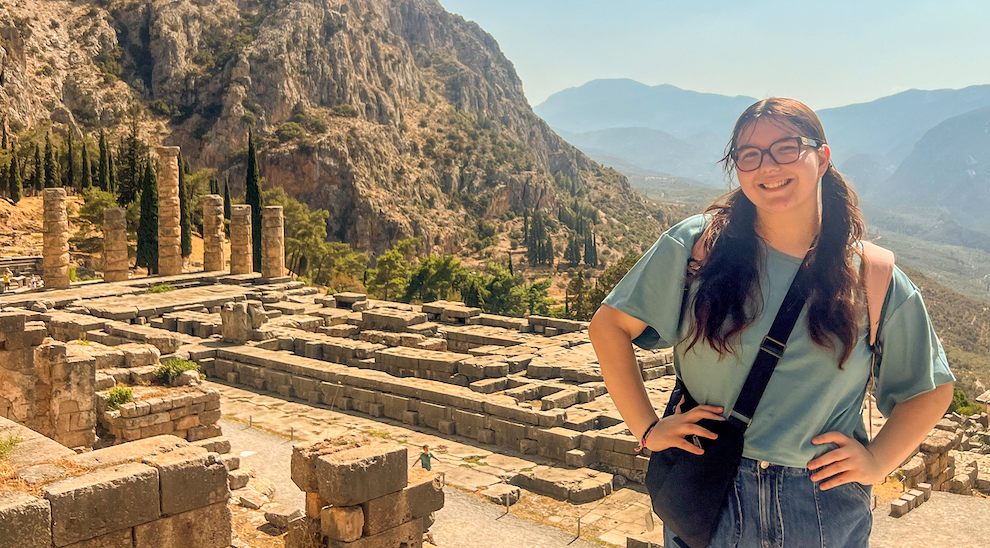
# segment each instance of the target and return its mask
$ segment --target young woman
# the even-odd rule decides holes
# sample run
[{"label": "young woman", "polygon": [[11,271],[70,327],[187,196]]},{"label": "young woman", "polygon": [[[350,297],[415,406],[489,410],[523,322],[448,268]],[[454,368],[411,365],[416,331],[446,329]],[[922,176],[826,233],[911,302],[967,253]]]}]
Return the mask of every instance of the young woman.
[{"label": "young woman", "polygon": [[[886,298],[878,341],[882,348],[882,362],[876,365],[875,389],[878,408],[889,419],[873,441],[867,441],[862,415],[865,392],[871,373],[871,357],[858,243],[865,231],[855,194],[830,162],[830,152],[820,121],[810,108],[793,99],[769,98],[750,106],[737,121],[724,160],[727,172],[734,173],[740,186],[704,214],[689,218],[665,232],[605,300],[591,323],[590,333],[610,395],[633,435],[641,439],[658,417],[647,396],[631,343],[644,348],[674,347],[675,369],[699,407],[661,419],[645,438],[645,447],[653,451],[704,452],[685,437],[715,438],[713,433],[695,423],[702,419],[722,419],[733,406],[787,290],[800,267],[811,281],[808,298],[745,435],[743,456],[710,546],[742,547],[868,546],[872,522],[869,491],[910,455],[943,415],[951,400],[953,378],[917,287],[896,267]],[[687,269],[693,245],[704,237],[707,257],[688,281]],[[683,546],[669,530],[665,530],[665,547]]]}]

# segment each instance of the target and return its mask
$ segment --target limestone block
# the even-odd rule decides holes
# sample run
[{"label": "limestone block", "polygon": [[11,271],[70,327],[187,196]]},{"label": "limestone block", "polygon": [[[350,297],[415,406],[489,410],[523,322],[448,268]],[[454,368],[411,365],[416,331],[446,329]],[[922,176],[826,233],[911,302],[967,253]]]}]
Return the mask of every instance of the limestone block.
[{"label": "limestone block", "polygon": [[143,463],[157,468],[160,480],[161,510],[164,515],[174,515],[227,500],[230,495],[227,482],[227,469],[218,454],[209,452],[199,447],[191,446],[145,459]]},{"label": "limestone block", "polygon": [[86,540],[66,546],[65,548],[133,548],[133,528],[126,529],[117,531]]},{"label": "limestone block", "polygon": [[353,506],[400,490],[407,485],[407,448],[385,442],[359,441],[351,437],[339,439],[342,443],[334,446],[332,440],[294,448],[291,475],[294,482],[305,492],[318,492],[332,506]]},{"label": "limestone block", "polygon": [[227,476],[229,489],[235,491],[246,487],[251,479],[253,473],[249,470],[241,469],[240,470],[230,471]]},{"label": "limestone block", "polygon": [[365,536],[351,543],[344,543],[340,541],[328,540],[326,548],[393,548],[397,547],[416,548],[423,548],[424,517],[372,536]]},{"label": "limestone block", "polygon": [[252,489],[243,489],[243,492],[240,493],[238,497],[238,502],[240,505],[250,509],[257,510],[261,509],[264,505],[269,503],[270,500]]},{"label": "limestone block", "polygon": [[0,537],[0,548],[50,548],[52,540],[51,510],[49,502],[24,493],[12,492],[0,492],[0,521],[3,533]]},{"label": "limestone block", "polygon": [[136,526],[134,530],[135,548],[224,548],[230,546],[232,541],[231,510],[224,501],[209,506],[193,510],[145,524]]},{"label": "limestone block", "polygon": [[320,518],[322,509],[327,506],[326,501],[317,493],[311,493],[307,492],[305,495],[305,515],[309,517],[318,519]]},{"label": "limestone block", "polygon": [[160,512],[158,470],[142,464],[131,463],[94,471],[84,475],[50,484],[43,489],[46,499],[51,503],[52,523],[52,540],[56,546],[63,546],[158,519]]},{"label": "limestone block", "polygon": [[345,542],[353,542],[361,537],[365,524],[364,513],[361,506],[340,507],[336,506],[326,506],[320,510],[320,519],[321,529],[324,536],[331,540]]},{"label": "limestone block", "polygon": [[370,536],[398,526],[411,520],[423,517],[442,508],[444,504],[443,486],[439,474],[416,468],[409,471],[409,484],[400,491],[361,504],[364,511],[364,535]]},{"label": "limestone block", "polygon": [[264,515],[267,522],[281,530],[286,529],[291,521],[302,517],[303,513],[301,509],[287,507],[280,504],[276,504],[267,508]]}]

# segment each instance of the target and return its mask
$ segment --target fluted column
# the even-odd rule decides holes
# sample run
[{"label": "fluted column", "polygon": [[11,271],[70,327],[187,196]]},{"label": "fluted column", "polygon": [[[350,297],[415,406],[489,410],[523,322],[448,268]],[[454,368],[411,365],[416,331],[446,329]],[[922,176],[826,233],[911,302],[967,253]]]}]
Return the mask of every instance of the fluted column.
[{"label": "fluted column", "polygon": [[178,159],[179,147],[173,146],[155,148],[159,159],[158,196],[158,214],[159,224],[158,228],[159,244],[159,274],[167,276],[181,274],[182,270],[180,214],[180,205],[178,181],[179,173]]},{"label": "fluted column", "polygon": [[223,199],[220,195],[207,195],[204,200],[203,221],[204,253],[204,271],[222,271],[225,267]]},{"label": "fluted column", "polygon": [[251,205],[231,205],[231,223],[230,227],[231,247],[231,274],[249,274],[253,272],[252,234],[251,211]]},{"label": "fluted column", "polygon": [[69,270],[69,230],[66,209],[66,191],[62,188],[52,188],[43,190],[43,272],[45,287],[50,288],[66,288],[70,287]]},{"label": "fluted column", "polygon": [[126,212],[124,208],[109,208],[104,210],[103,215],[104,250],[103,255],[103,277],[105,281],[110,282],[123,281],[128,279],[129,265],[126,228]]}]

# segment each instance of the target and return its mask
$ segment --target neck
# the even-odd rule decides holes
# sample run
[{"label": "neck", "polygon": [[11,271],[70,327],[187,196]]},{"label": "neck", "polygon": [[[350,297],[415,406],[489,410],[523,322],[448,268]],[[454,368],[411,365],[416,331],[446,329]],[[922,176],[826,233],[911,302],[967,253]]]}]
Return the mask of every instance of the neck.
[{"label": "neck", "polygon": [[821,225],[820,215],[809,215],[805,212],[794,212],[769,213],[759,212],[756,227],[757,234],[772,248],[789,255],[803,258],[812,247],[820,231]]}]

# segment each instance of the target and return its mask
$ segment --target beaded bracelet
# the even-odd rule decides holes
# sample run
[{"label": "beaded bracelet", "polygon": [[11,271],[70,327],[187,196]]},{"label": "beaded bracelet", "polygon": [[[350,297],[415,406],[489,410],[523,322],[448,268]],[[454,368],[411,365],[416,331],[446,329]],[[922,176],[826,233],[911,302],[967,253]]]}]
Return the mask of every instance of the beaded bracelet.
[{"label": "beaded bracelet", "polygon": [[654,427],[658,424],[660,419],[655,419],[651,424],[646,430],[641,439],[639,445],[634,449],[637,453],[642,451],[645,447],[647,438],[652,431]]}]

